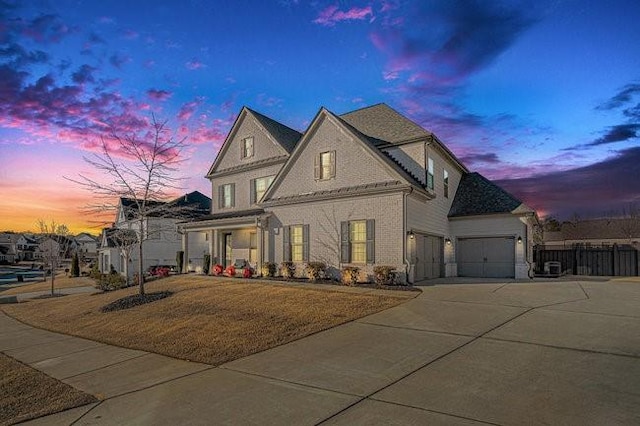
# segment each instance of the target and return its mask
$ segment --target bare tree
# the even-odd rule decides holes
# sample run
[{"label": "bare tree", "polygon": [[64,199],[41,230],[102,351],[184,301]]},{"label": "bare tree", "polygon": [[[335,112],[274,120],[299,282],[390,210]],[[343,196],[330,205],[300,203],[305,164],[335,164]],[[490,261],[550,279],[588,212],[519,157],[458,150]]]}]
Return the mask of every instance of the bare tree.
[{"label": "bare tree", "polygon": [[67,226],[63,224],[59,224],[54,220],[46,221],[39,218],[38,225],[40,232],[40,249],[45,267],[45,278],[47,267],[51,272],[51,295],[54,296],[56,270],[69,253],[71,243],[70,234]]},{"label": "bare tree", "polygon": [[113,228],[109,230],[111,239],[117,248],[125,264],[125,278],[127,287],[130,283],[129,274],[129,264],[131,261],[131,257],[133,250],[138,246],[138,235],[135,231],[128,229]]},{"label": "bare tree", "polygon": [[630,204],[622,209],[622,214],[620,218],[620,228],[628,240],[629,244],[632,244],[634,237],[636,238],[640,237],[640,209],[634,204]]},{"label": "bare tree", "polygon": [[144,294],[143,257],[143,245],[148,236],[147,227],[149,218],[165,215],[171,204],[164,202],[170,197],[170,192],[179,189],[178,183],[181,179],[176,177],[177,167],[181,161],[181,155],[186,138],[176,139],[167,126],[167,121],[159,121],[152,115],[150,125],[150,130],[144,134],[130,134],[122,135],[114,134],[108,139],[100,138],[100,153],[84,159],[91,166],[105,177],[106,181],[80,174],[78,179],[68,179],[79,184],[102,200],[89,208],[93,213],[103,213],[107,211],[116,211],[122,198],[128,200],[124,217],[134,224],[133,229],[137,233],[138,265],[138,282],[140,294]]}]

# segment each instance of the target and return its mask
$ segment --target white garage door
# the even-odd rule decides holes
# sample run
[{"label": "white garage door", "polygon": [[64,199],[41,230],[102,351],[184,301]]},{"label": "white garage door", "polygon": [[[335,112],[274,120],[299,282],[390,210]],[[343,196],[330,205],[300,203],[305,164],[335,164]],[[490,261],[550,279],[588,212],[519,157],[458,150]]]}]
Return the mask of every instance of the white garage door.
[{"label": "white garage door", "polygon": [[443,249],[442,242],[442,238],[433,236],[416,235],[415,241],[416,247],[416,280],[437,278],[441,276],[442,262],[442,253]]},{"label": "white garage door", "polygon": [[496,237],[494,238],[464,238],[458,239],[457,248],[457,255],[458,275],[466,277],[512,278],[515,276],[515,242],[513,237]]}]

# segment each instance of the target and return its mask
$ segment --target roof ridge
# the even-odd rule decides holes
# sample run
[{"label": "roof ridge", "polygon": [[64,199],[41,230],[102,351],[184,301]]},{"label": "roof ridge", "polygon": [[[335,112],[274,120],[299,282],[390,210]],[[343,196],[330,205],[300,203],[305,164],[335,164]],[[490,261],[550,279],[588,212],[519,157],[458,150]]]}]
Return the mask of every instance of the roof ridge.
[{"label": "roof ridge", "polygon": [[385,102],[380,102],[375,104],[362,107],[339,115],[340,117],[346,115],[357,112],[367,109],[383,105],[389,107]]}]

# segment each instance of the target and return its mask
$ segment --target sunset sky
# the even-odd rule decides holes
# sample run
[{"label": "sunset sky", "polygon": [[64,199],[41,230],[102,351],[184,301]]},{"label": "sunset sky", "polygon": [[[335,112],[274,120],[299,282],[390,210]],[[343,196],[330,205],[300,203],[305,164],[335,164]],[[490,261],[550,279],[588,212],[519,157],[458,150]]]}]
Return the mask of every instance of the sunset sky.
[{"label": "sunset sky", "polygon": [[92,196],[66,179],[91,170],[82,158],[91,155],[102,135],[143,131],[152,113],[167,121],[178,137],[188,137],[183,170],[185,192],[197,190],[211,196],[206,173],[241,106],[246,105],[302,132],[321,106],[339,114],[383,101],[434,133],[470,168],[494,180],[537,210],[540,215],[596,217],[640,201],[640,2],[636,0],[590,1],[340,1],[269,0],[96,1],[90,0],[0,1],[0,230],[35,230],[38,217],[67,223],[73,232],[91,230],[93,218],[81,212]]}]

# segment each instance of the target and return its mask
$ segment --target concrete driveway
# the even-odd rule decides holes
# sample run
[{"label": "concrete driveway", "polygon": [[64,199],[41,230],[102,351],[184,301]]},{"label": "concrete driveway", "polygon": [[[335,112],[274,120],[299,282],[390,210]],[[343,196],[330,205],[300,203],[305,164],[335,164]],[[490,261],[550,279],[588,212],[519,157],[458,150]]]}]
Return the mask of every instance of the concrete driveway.
[{"label": "concrete driveway", "polygon": [[640,281],[613,280],[608,282],[584,281],[442,285],[424,287],[422,295],[394,308],[216,368],[32,329],[0,315],[0,350],[104,400],[98,403],[39,419],[31,424],[309,424],[348,425],[410,424],[421,425],[495,424],[508,425],[533,424],[640,424]]}]

